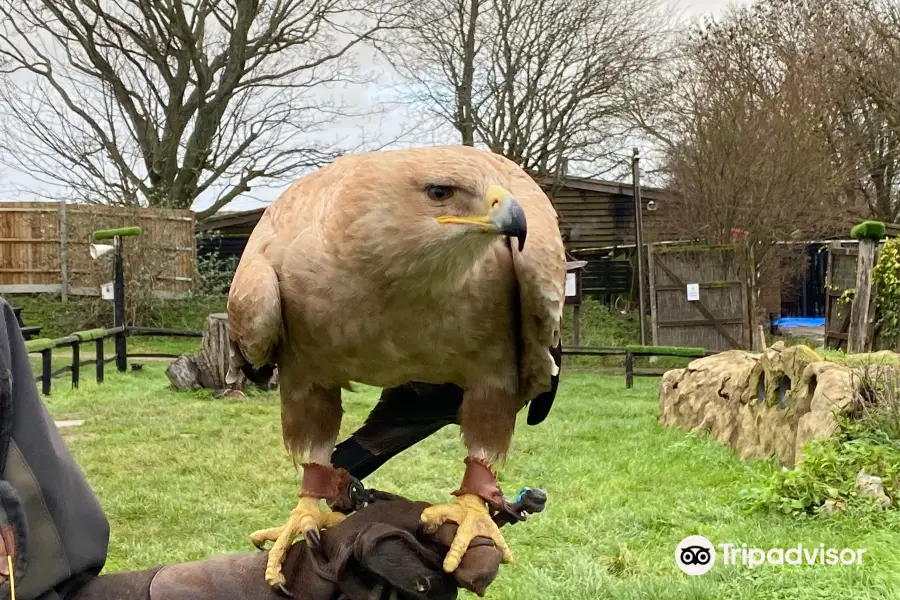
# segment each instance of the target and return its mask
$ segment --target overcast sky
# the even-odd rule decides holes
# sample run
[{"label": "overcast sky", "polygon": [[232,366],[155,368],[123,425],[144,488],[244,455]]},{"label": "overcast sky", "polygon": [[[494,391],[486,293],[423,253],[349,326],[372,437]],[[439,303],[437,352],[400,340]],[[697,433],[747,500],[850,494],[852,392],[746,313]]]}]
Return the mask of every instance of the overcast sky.
[{"label": "overcast sky", "polygon": [[[455,137],[441,138],[441,134],[430,134],[425,138],[420,134],[412,136],[404,136],[404,125],[410,120],[401,109],[384,116],[376,122],[347,121],[329,130],[329,137],[348,141],[360,136],[359,132],[364,130],[366,139],[388,144],[394,140],[401,139],[399,145],[417,145],[458,141]],[[39,200],[41,185],[21,173],[0,166],[0,200]],[[708,14],[718,14],[726,7],[734,2],[730,0],[669,0],[685,20]],[[250,194],[231,203],[225,210],[243,210],[261,207],[275,199],[286,184],[275,187],[269,188],[256,188]],[[365,103],[366,99],[379,93],[377,89],[364,91],[360,96],[361,102]],[[194,209],[203,208],[210,200],[200,200],[195,204]],[[21,192],[22,188],[32,190],[30,193]],[[745,2],[736,0],[739,5]]]}]

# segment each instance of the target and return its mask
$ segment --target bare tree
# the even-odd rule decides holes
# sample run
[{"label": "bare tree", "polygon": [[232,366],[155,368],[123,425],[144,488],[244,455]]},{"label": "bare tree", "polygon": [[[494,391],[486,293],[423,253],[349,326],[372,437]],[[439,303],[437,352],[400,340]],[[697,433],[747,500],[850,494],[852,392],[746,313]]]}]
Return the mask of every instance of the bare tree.
[{"label": "bare tree", "polygon": [[0,105],[0,162],[27,172],[81,200],[187,208],[200,196],[212,201],[197,217],[207,217],[254,186],[278,181],[331,158],[336,148],[314,137],[337,117],[352,114],[336,88],[363,81],[354,66],[354,52],[382,31],[397,26],[403,17],[401,0],[148,0],[0,0]]},{"label": "bare tree", "polygon": [[[655,95],[645,97],[653,111],[637,114],[644,129],[661,143],[666,179],[674,194],[665,211],[671,227],[684,236],[716,242],[729,240],[736,231],[754,247],[758,268],[782,258],[774,254],[778,242],[814,239],[819,236],[844,233],[856,217],[857,205],[845,190],[850,173],[835,153],[833,132],[824,109],[833,103],[833,89],[827,75],[832,71],[831,54],[820,33],[839,22],[834,13],[810,8],[807,2],[762,1],[750,7],[729,11],[721,21],[710,21],[694,26],[675,54],[675,68],[656,81]],[[803,269],[804,263],[793,260],[795,269]]]},{"label": "bare tree", "polygon": [[[900,72],[896,67],[900,54],[900,4],[895,0],[759,0],[749,6],[726,12],[722,18],[692,29],[668,70],[663,70],[643,85],[643,105],[635,103],[635,121],[669,153],[688,134],[685,127],[693,123],[692,116],[704,111],[708,95],[732,95],[738,90],[772,104],[774,110],[800,110],[804,117],[799,123],[814,122],[827,141],[832,172],[827,181],[838,184],[842,201],[838,208],[847,219],[869,217],[889,221],[900,220]],[[782,93],[783,84],[803,81],[805,99],[793,108],[786,105],[792,98]]]},{"label": "bare tree", "polygon": [[414,102],[457,130],[463,144],[488,146],[538,175],[556,175],[569,166],[593,175],[609,168],[610,159],[622,146],[619,142],[628,131],[623,109],[623,92],[629,80],[658,63],[661,40],[667,23],[656,0],[423,0],[397,45],[391,46],[391,62],[412,85]]},{"label": "bare tree", "polygon": [[831,139],[835,160],[839,162],[849,175],[845,183],[846,194],[865,206],[869,217],[891,222],[900,221],[900,72],[897,68],[900,52],[900,4],[895,0],[854,0],[842,3],[840,27],[835,27],[825,39],[829,40],[828,78],[831,92],[823,111]]}]

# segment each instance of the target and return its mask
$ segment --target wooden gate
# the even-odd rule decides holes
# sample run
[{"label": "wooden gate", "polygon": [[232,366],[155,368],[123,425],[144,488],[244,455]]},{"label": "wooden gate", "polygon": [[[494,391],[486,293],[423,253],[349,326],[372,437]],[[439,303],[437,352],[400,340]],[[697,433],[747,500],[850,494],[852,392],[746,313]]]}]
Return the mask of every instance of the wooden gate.
[{"label": "wooden gate", "polygon": [[745,245],[651,245],[648,257],[653,345],[700,347],[712,352],[752,347],[751,306],[753,296],[751,284],[752,273],[750,253]]},{"label": "wooden gate", "polygon": [[826,318],[824,343],[826,348],[846,350],[850,320],[851,307],[850,303],[840,303],[839,300],[844,291],[855,288],[856,282],[858,255],[858,247],[855,243],[851,245],[846,245],[837,242],[829,245],[828,254],[826,293],[826,306],[825,310]]}]

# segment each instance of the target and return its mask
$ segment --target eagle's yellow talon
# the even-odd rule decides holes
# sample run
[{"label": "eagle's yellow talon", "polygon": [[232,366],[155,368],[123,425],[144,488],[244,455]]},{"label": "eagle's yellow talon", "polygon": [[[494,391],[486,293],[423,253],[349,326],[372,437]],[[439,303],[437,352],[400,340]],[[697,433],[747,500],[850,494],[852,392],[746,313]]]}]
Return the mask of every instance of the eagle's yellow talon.
[{"label": "eagle's yellow talon", "polygon": [[251,540],[256,546],[261,548],[266,542],[273,542],[273,546],[269,551],[265,576],[266,582],[271,586],[286,585],[286,581],[281,569],[281,565],[285,556],[296,538],[306,531],[311,532],[308,537],[322,529],[335,526],[347,517],[343,514],[335,512],[325,512],[320,506],[320,500],[309,497],[301,497],[296,508],[291,511],[288,521],[284,526],[257,531],[250,535]]},{"label": "eagle's yellow talon", "polygon": [[458,497],[453,504],[437,505],[426,508],[423,512],[420,519],[426,531],[432,532],[448,521],[458,523],[458,529],[443,564],[444,571],[448,573],[453,572],[459,565],[472,539],[479,536],[491,539],[502,554],[504,563],[512,562],[513,556],[496,523],[491,519],[485,502],[479,496],[466,494]]}]

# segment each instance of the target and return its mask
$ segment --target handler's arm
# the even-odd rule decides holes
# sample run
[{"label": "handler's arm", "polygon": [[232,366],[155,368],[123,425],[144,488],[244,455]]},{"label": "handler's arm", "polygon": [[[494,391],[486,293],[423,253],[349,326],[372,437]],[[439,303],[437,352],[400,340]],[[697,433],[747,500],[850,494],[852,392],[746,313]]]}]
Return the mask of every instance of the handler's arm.
[{"label": "handler's arm", "polygon": [[333,467],[346,469],[353,477],[362,480],[392,458],[446,426],[457,422],[457,414],[462,402],[463,392],[458,386],[451,384],[436,385],[419,383],[411,383],[384,390],[378,403],[367,418],[364,424],[346,440],[337,445],[331,459]]},{"label": "handler's arm", "polygon": [[[15,562],[16,600],[32,600],[52,591],[63,597],[71,589],[100,572],[106,560],[109,535],[109,523],[96,497],[67,448],[38,392],[21,333],[12,308],[0,297],[0,438],[0,532],[4,533],[0,572],[6,571],[7,555],[13,554]],[[9,583],[5,574],[0,574],[1,593],[9,594]]]}]

